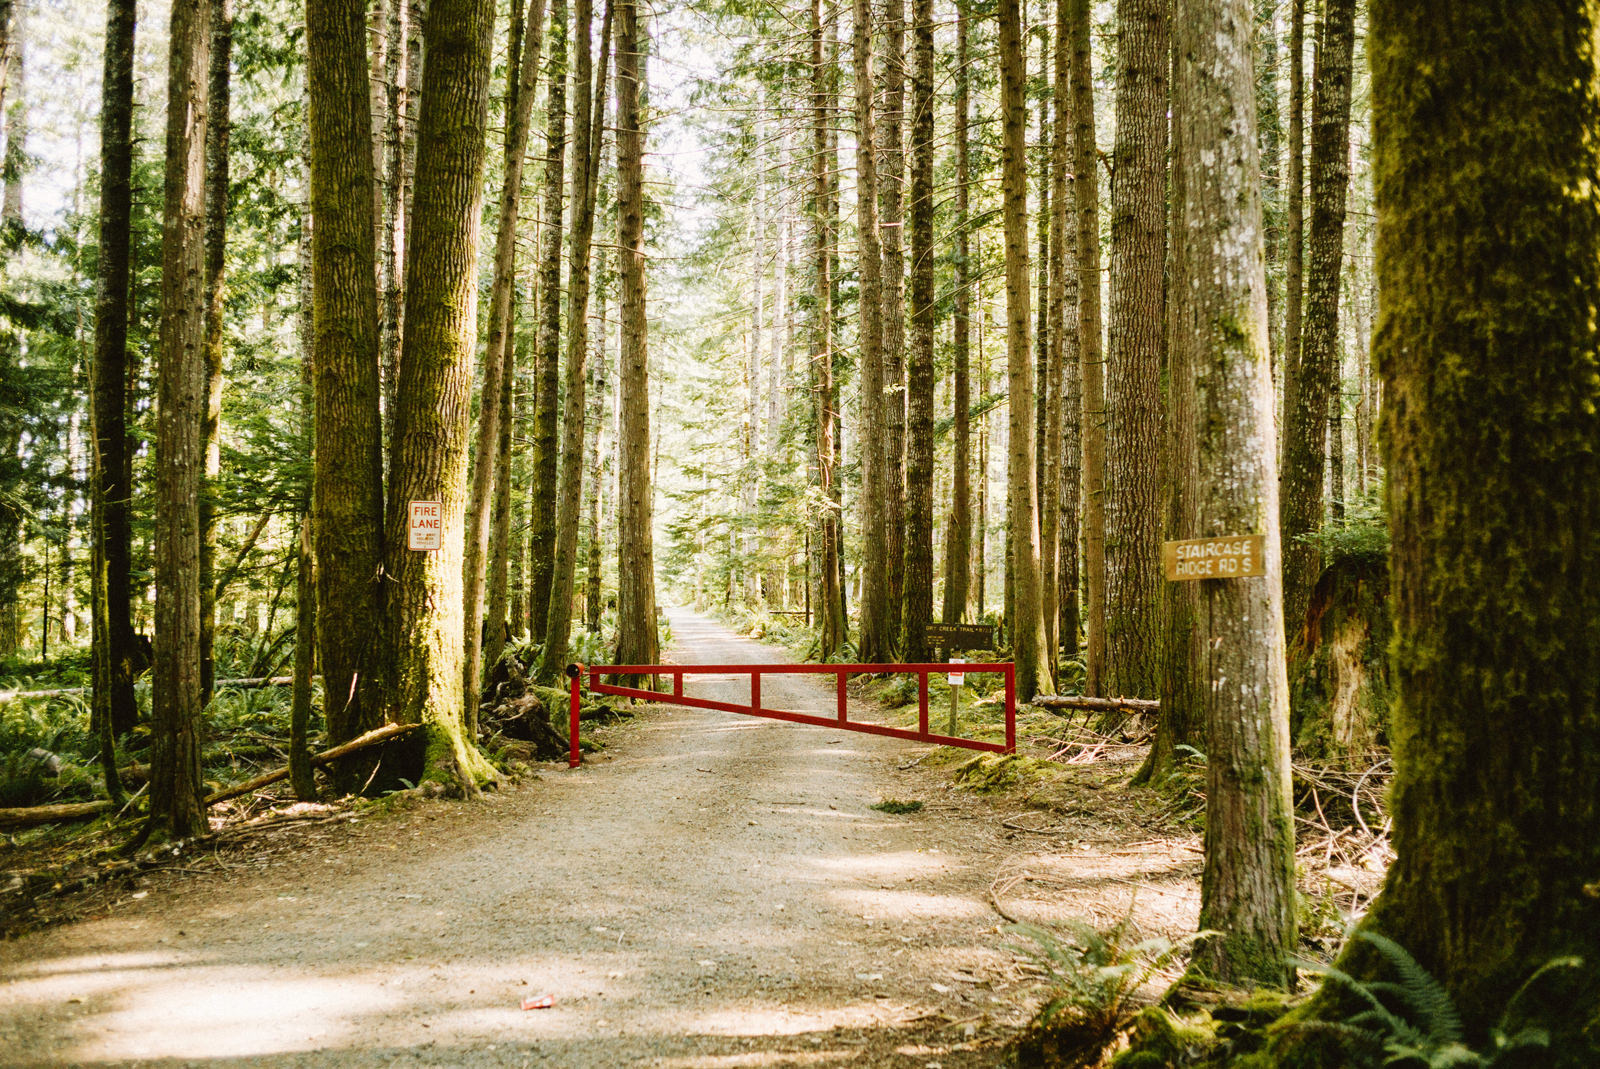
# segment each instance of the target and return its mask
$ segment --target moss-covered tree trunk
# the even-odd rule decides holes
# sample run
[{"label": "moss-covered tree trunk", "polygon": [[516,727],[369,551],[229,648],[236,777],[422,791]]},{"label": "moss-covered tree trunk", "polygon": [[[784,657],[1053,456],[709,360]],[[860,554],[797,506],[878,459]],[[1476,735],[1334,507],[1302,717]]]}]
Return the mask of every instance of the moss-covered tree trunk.
[{"label": "moss-covered tree trunk", "polygon": [[617,426],[618,452],[618,617],[617,664],[655,664],[660,659],[653,567],[653,490],[650,466],[650,428],[644,227],[642,96],[647,84],[646,43],[634,0],[616,0],[617,177],[618,258],[621,274],[619,382]]},{"label": "moss-covered tree trunk", "polygon": [[1523,1005],[1555,1033],[1556,1065],[1594,1065],[1600,1052],[1600,907],[1595,898],[1600,855],[1600,526],[1600,398],[1594,320],[1600,289],[1600,76],[1594,47],[1600,11],[1594,0],[1555,0],[1521,5],[1511,21],[1498,3],[1466,2],[1439,8],[1382,0],[1371,8],[1379,280],[1383,301],[1375,351],[1383,382],[1395,639],[1393,839],[1397,857],[1368,925],[1403,944],[1451,993],[1478,1041],[1520,984],[1552,955],[1577,954],[1585,961],[1530,995]]},{"label": "moss-covered tree trunk", "polygon": [[913,41],[910,212],[910,348],[907,366],[907,452],[904,577],[900,649],[908,662],[923,662],[933,658],[925,634],[933,615],[933,497],[934,453],[933,416],[935,382],[934,339],[936,312],[934,297],[934,92],[932,0],[914,0],[912,24]]},{"label": "moss-covered tree trunk", "polygon": [[[319,631],[327,732],[332,743],[344,742],[383,723],[383,603],[384,513],[372,155],[366,148],[370,137],[370,99],[364,4],[356,0],[309,0],[307,7],[309,136],[312,231],[313,349],[316,436],[312,526],[316,540],[318,601],[323,619],[340,621]],[[339,775],[352,787],[370,759],[357,759]]]},{"label": "moss-covered tree trunk", "polygon": [[1168,0],[1119,0],[1116,108],[1116,181],[1112,183],[1107,397],[1106,604],[1106,690],[1116,696],[1156,696],[1160,685],[1160,547],[1163,531],[1162,371],[1166,361],[1165,324],[1169,46]]},{"label": "moss-covered tree trunk", "polygon": [[[428,46],[418,137],[416,182],[406,276],[406,306],[390,468],[389,537],[385,566],[388,591],[388,636],[391,653],[390,720],[428,725],[420,775],[470,793],[493,772],[464,730],[462,671],[462,566],[467,485],[467,447],[476,338],[477,264],[494,7],[490,0],[431,0],[424,31]],[[408,549],[409,502],[440,502],[441,549]]]},{"label": "moss-covered tree trunk", "polygon": [[162,232],[162,285],[158,381],[155,562],[156,601],[152,698],[153,721],[150,790],[150,827],[158,837],[189,838],[207,830],[201,767],[200,593],[199,588],[200,522],[198,504],[204,460],[202,429],[205,412],[204,148],[207,117],[211,5],[209,0],[179,0],[172,7],[168,73],[168,112]]},{"label": "moss-covered tree trunk", "polygon": [[1198,946],[1192,964],[1199,973],[1225,982],[1286,985],[1291,971],[1287,961],[1295,946],[1294,831],[1290,793],[1287,684],[1283,637],[1272,382],[1270,373],[1252,63],[1253,22],[1249,0],[1184,0],[1178,4],[1177,124],[1181,130],[1184,255],[1185,318],[1193,357],[1197,471],[1196,515],[1201,536],[1262,535],[1266,539],[1264,576],[1200,581],[1208,609],[1206,715],[1208,735],[1205,849],[1200,926],[1221,933]]}]

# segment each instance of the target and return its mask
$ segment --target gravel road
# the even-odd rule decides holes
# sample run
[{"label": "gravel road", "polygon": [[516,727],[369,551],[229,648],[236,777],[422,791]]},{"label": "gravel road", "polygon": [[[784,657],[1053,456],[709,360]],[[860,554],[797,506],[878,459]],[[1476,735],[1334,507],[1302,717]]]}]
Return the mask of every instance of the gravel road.
[{"label": "gravel road", "polygon": [[[95,916],[0,945],[0,1065],[551,1066],[993,1066],[1000,1042],[1028,1012],[1030,991],[985,896],[1001,846],[986,802],[944,789],[944,776],[905,766],[928,748],[888,739],[663,705],[605,733],[608,750],[575,772],[547,766],[538,780],[475,804],[435,802],[320,829],[275,852],[224,859],[195,873],[160,873]],[[779,661],[781,655],[690,612],[673,610],[673,659],[683,664]],[[768,676],[764,704],[831,711],[831,679]],[[748,684],[730,677],[692,685],[689,692],[743,702]],[[924,812],[896,817],[870,808],[885,797],[928,799]],[[521,1010],[523,999],[553,995],[550,1009]]]}]

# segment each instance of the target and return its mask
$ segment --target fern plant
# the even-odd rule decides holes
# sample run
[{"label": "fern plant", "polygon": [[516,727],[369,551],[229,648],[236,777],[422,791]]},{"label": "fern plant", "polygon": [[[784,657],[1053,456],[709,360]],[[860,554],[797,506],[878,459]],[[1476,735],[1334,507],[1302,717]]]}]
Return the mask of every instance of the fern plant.
[{"label": "fern plant", "polygon": [[1175,941],[1159,936],[1132,943],[1128,942],[1134,925],[1131,909],[1113,928],[1103,932],[1082,921],[1067,920],[1064,934],[1034,924],[1018,923],[1006,927],[1008,932],[1031,940],[1031,945],[1009,944],[1010,948],[1034,960],[1046,973],[1051,985],[1051,996],[1039,1012],[1038,1020],[1047,1027],[1061,1013],[1069,1013],[1075,1026],[1086,1032],[1108,1035],[1126,1024],[1137,1012],[1136,994],[1150,979],[1185,952],[1195,941],[1217,934],[1210,931],[1197,932]]},{"label": "fern plant", "polygon": [[1515,1052],[1549,1048],[1549,1032],[1531,1026],[1512,1031],[1510,1024],[1521,998],[1542,976],[1555,969],[1580,967],[1581,959],[1565,956],[1548,961],[1531,975],[1513,995],[1498,1023],[1489,1030],[1489,1047],[1479,1050],[1468,1045],[1459,1011],[1443,986],[1399,944],[1380,934],[1362,929],[1354,934],[1372,945],[1397,975],[1397,981],[1362,981],[1335,967],[1297,960],[1299,968],[1321,975],[1352,993],[1365,1007],[1338,1024],[1341,1028],[1358,1033],[1383,1051],[1385,1066],[1434,1069],[1485,1069],[1506,1064],[1507,1057]]}]

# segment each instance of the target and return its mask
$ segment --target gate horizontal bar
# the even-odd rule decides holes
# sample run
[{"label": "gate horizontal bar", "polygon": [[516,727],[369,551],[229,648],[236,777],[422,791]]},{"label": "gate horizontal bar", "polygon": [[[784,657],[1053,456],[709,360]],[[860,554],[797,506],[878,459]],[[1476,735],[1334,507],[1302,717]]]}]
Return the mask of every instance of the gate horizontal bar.
[{"label": "gate horizontal bar", "polygon": [[[1015,667],[1013,663],[924,662],[895,664],[772,664],[567,666],[571,684],[569,765],[579,765],[578,730],[581,677],[587,671],[589,689],[595,693],[754,716],[793,723],[837,728],[899,739],[998,753],[1015,751]],[[995,743],[937,733],[928,728],[928,677],[935,672],[948,673],[956,670],[964,674],[1003,674],[1005,687],[1005,744]],[[849,674],[909,673],[918,676],[918,728],[914,730],[849,720],[845,684]],[[832,717],[761,707],[761,676],[791,674],[833,674],[836,678],[836,717]],[[685,676],[721,676],[749,675],[751,696],[748,706],[684,694]],[[670,676],[674,681],[670,693],[601,682],[601,676]]]}]

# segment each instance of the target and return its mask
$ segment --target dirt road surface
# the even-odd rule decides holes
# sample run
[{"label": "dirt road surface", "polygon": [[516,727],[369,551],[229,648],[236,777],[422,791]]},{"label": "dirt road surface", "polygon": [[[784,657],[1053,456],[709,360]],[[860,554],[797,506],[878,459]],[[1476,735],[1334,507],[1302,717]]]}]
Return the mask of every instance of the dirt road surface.
[{"label": "dirt road surface", "polygon": [[[928,748],[894,740],[684,708],[652,707],[634,724],[607,729],[608,750],[576,771],[546,767],[539,780],[472,804],[436,802],[329,827],[282,850],[194,873],[162,872],[87,919],[0,945],[0,1065],[741,1067],[746,1066],[985,1066],[997,1063],[1000,1042],[1026,1018],[1037,992],[987,896],[999,868],[1018,850],[987,800],[947,788],[947,774],[905,767]],[[672,612],[677,663],[780,661],[782,655],[684,610]],[[831,680],[768,676],[764,704],[831,710]],[[745,701],[748,683],[729,677],[693,685],[689,692]],[[870,807],[887,797],[926,799],[921,813],[889,816]],[[550,1009],[521,1010],[523,999],[553,995]]]}]

